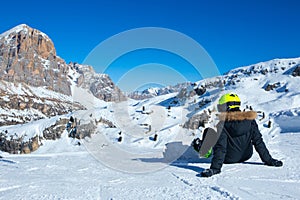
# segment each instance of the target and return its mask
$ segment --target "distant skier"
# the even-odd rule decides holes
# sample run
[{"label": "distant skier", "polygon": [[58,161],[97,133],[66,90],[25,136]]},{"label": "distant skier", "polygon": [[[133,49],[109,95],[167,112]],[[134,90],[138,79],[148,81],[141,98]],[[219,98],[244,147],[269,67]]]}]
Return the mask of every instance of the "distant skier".
[{"label": "distant skier", "polygon": [[283,165],[282,161],[277,160],[272,158],[263,140],[257,124],[255,120],[257,113],[253,111],[241,112],[240,107],[241,102],[239,96],[233,93],[229,93],[224,95],[219,99],[218,110],[220,113],[219,117],[220,121],[217,126],[217,131],[221,134],[217,142],[213,148],[213,157],[211,163],[210,169],[205,169],[201,174],[202,177],[209,177],[215,174],[220,174],[223,163],[227,164],[232,163],[238,163],[243,162],[251,158],[253,151],[253,146],[254,146],[259,155],[261,159],[266,165],[271,166],[280,167]]},{"label": "distant skier", "polygon": [[77,126],[76,119],[75,119],[71,116],[67,125],[67,129],[69,133],[69,137],[75,138],[77,130]]}]

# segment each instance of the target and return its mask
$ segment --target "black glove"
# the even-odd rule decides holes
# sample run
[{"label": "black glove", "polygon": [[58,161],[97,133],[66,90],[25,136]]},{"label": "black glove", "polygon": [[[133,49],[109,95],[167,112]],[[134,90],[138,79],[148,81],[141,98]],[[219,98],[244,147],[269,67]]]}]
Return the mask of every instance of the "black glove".
[{"label": "black glove", "polygon": [[191,145],[194,149],[195,151],[199,152],[202,144],[202,141],[198,138],[197,138],[193,140],[191,144]]},{"label": "black glove", "polygon": [[266,163],[265,164],[269,166],[272,166],[279,167],[283,166],[283,162],[279,160],[273,159],[272,157],[271,161],[270,161]]},{"label": "black glove", "polygon": [[205,170],[201,172],[201,176],[204,177],[211,177],[213,175],[220,173],[221,171],[217,169],[205,169]]}]

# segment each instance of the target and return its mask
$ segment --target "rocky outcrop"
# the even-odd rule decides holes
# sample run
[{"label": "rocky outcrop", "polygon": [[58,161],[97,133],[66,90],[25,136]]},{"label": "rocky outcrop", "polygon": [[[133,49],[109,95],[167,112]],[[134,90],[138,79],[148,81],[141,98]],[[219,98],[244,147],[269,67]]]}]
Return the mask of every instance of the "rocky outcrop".
[{"label": "rocky outcrop", "polygon": [[112,122],[106,119],[101,117],[99,120],[95,120],[96,125],[98,125],[100,122],[100,124],[104,124],[108,126],[110,128],[116,128],[116,125]]},{"label": "rocky outcrop", "polygon": [[[26,134],[20,137],[18,133],[11,134],[13,133],[8,133],[8,130],[0,132],[0,151],[7,152],[13,154],[25,154],[30,153],[38,149],[42,144],[42,140],[55,140],[61,138],[62,134],[67,130],[66,127],[69,122],[69,118],[59,118],[52,126],[47,127],[43,130],[42,134],[36,135],[28,140],[25,141]],[[113,123],[101,117],[100,120],[91,121],[87,123],[83,124],[79,124],[76,128],[77,129],[76,138],[81,139],[87,137],[91,137],[92,134],[94,134],[97,127],[95,124],[102,123],[107,125],[110,127],[115,127]]]},{"label": "rocky outcrop", "polygon": [[122,92],[113,82],[108,75],[104,74],[97,74],[91,66],[75,64],[74,67],[81,76],[78,79],[78,84],[79,86],[90,90],[94,96],[105,101],[111,101],[118,102],[126,100],[126,97]]},{"label": "rocky outcrop", "polygon": [[[10,121],[4,119],[8,118],[13,119],[8,115],[10,114],[3,115],[2,118],[3,122],[0,121],[0,126],[5,125],[14,125],[16,124],[28,122],[32,120],[36,120],[44,118],[43,115],[48,117],[65,114],[71,112],[74,107],[77,109],[83,109],[83,107],[75,104],[72,103],[74,102],[67,102],[61,101],[58,99],[39,98],[39,101],[36,101],[36,97],[34,96],[25,96],[11,95],[9,101],[0,101],[0,107],[3,109],[12,110],[10,109],[24,111],[35,110],[39,111],[43,114],[39,115],[37,112],[36,115],[22,115],[16,116],[16,113],[15,116],[20,120]],[[26,98],[26,101],[25,101],[20,98]],[[13,111],[12,114],[13,116]]]},{"label": "rocky outcrop", "polygon": [[200,127],[204,127],[205,125],[209,120],[210,116],[209,115],[205,110],[203,113],[195,115],[190,118],[189,119],[184,125],[183,128],[194,130],[199,128]]},{"label": "rocky outcrop", "polygon": [[280,87],[280,82],[276,82],[278,83],[270,84],[270,83],[264,86],[265,91],[270,91],[275,89],[279,87]]},{"label": "rocky outcrop", "polygon": [[126,98],[120,89],[117,87],[115,85],[112,81],[108,75],[100,75],[102,76],[97,75],[93,77],[95,78],[95,80],[90,86],[90,90],[93,94],[95,96],[100,99],[102,99],[105,101],[111,101],[118,102],[126,100]]},{"label": "rocky outcrop", "polygon": [[60,138],[66,128],[66,124],[69,120],[65,118],[61,118],[54,123],[56,124],[51,125],[51,126],[44,129],[42,136],[37,135],[33,137],[28,140],[25,140],[25,136],[24,135],[20,137],[18,135],[20,134],[16,133],[12,134],[7,131],[0,132],[0,150],[6,152],[14,154],[25,154],[30,153],[37,150],[42,144],[42,140],[46,139],[47,140],[54,140]]},{"label": "rocky outcrop", "polygon": [[70,83],[67,78],[68,67],[63,60],[56,56],[56,51],[53,43],[49,37],[43,33],[24,24],[16,27],[4,33],[0,37],[0,75],[1,79],[10,82],[25,83],[32,86],[44,86],[47,88],[67,95],[71,95]]},{"label": "rocky outcrop", "polygon": [[32,138],[28,141],[24,141],[24,137],[17,137],[17,134],[7,137],[7,132],[0,132],[0,150],[6,152],[13,154],[23,154],[30,153],[38,149],[40,145],[39,141],[42,139],[38,136],[36,136]]},{"label": "rocky outcrop", "polygon": [[61,119],[60,119],[53,125],[45,129],[44,128],[43,135],[43,139],[50,140],[55,140],[59,138],[61,138],[61,136],[66,128],[66,124],[68,123],[69,119],[63,118]]},{"label": "rocky outcrop", "polygon": [[296,76],[300,76],[300,65],[296,66],[296,67],[292,73],[292,75],[296,77]]},{"label": "rocky outcrop", "polygon": [[91,135],[94,134],[97,127],[94,123],[95,122],[90,121],[89,123],[80,125],[79,124],[78,129],[77,138],[80,139],[87,137],[91,138]]},{"label": "rocky outcrop", "polygon": [[16,84],[10,83],[4,81],[0,81],[0,106],[1,110],[0,117],[0,126],[9,125],[23,124],[34,120],[38,120],[47,117],[53,117],[53,116],[66,114],[75,110],[81,110],[86,109],[80,103],[74,102],[72,98],[68,96],[39,88],[31,87],[25,84],[20,83]]},{"label": "rocky outcrop", "polygon": [[192,97],[196,95],[196,93],[194,89],[190,86],[182,89],[181,89],[176,97],[179,99],[187,99]]},{"label": "rocky outcrop", "polygon": [[50,90],[71,96],[71,83],[73,82],[79,86],[91,91],[94,96],[105,101],[124,101],[126,98],[119,88],[112,82],[108,75],[101,74],[97,74],[91,66],[86,66],[72,63],[68,64],[56,55],[56,51],[53,43],[49,37],[45,34],[24,24],[22,24],[0,35],[0,79],[8,82],[21,83],[36,87],[43,87]]}]

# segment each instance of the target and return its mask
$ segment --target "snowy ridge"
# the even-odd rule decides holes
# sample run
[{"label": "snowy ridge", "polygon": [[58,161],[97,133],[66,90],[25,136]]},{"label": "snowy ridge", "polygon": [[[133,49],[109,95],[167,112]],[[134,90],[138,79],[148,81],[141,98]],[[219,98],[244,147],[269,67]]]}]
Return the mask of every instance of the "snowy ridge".
[{"label": "snowy ridge", "polygon": [[150,98],[162,95],[166,95],[167,94],[179,92],[182,89],[191,84],[189,83],[181,83],[174,86],[169,86],[161,88],[157,87],[151,87],[142,91],[136,91],[129,94],[128,95],[129,98],[136,99],[138,100]]},{"label": "snowy ridge", "polygon": [[237,68],[229,71],[226,75],[238,75],[248,73],[253,73],[264,72],[264,71],[268,72],[272,72],[279,71],[279,72],[284,71],[300,64],[300,58],[293,58],[291,59],[275,59],[265,62],[261,62],[253,65],[242,67]]}]

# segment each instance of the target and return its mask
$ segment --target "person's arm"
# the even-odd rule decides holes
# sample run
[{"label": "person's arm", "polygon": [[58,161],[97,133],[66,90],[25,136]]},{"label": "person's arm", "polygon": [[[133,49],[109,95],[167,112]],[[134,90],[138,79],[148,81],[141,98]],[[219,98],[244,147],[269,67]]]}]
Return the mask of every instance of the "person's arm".
[{"label": "person's arm", "polygon": [[261,159],[266,165],[273,166],[281,166],[284,164],[280,161],[275,159],[274,160],[271,156],[262,138],[262,134],[260,132],[258,128],[258,126],[255,120],[253,120],[251,124],[252,132],[252,144],[254,145],[255,149],[258,153]]},{"label": "person's arm", "polygon": [[204,177],[209,177],[215,174],[217,174],[221,172],[221,169],[225,158],[227,147],[227,135],[223,129],[218,127],[218,131],[222,131],[221,132],[220,136],[217,142],[213,148],[213,157],[211,163],[210,169],[207,169],[205,170],[200,174]]}]

